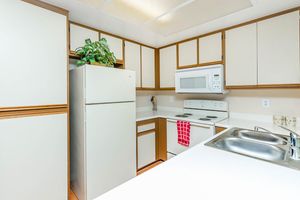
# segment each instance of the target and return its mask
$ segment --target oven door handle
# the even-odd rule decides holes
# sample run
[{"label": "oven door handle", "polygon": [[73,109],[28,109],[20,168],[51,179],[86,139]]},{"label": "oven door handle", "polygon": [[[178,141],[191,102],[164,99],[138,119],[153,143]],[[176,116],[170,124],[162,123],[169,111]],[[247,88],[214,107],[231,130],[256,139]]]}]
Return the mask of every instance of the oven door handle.
[{"label": "oven door handle", "polygon": [[[201,124],[190,122],[191,126],[196,126],[197,127],[209,129],[213,127],[212,126],[208,126]],[[168,119],[167,118],[167,122],[176,123],[177,121],[178,120]]]}]

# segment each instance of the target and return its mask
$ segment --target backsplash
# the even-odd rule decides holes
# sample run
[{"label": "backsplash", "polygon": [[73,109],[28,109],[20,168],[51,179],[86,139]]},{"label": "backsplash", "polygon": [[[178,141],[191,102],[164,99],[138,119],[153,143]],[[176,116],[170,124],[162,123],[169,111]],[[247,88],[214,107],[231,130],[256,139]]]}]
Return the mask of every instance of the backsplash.
[{"label": "backsplash", "polygon": [[224,100],[229,102],[229,108],[230,112],[239,113],[245,113],[263,115],[279,115],[300,117],[300,89],[263,89],[259,90],[234,90],[225,95],[207,95],[199,94],[195,95],[183,94],[177,94],[173,91],[161,92],[137,92],[137,107],[140,108],[144,107],[148,107],[152,108],[152,105],[150,101],[152,95],[156,95],[158,103],[158,108],[163,107],[167,108],[169,107],[178,109],[183,107],[183,100],[188,99],[201,99]]}]

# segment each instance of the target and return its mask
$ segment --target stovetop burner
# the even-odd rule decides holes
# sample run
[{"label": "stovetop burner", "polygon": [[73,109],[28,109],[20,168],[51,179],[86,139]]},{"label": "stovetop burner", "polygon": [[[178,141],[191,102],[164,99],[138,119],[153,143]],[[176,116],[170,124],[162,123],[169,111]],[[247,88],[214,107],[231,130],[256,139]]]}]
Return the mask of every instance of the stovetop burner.
[{"label": "stovetop burner", "polygon": [[192,116],[194,114],[189,113],[185,113],[182,115]]},{"label": "stovetop burner", "polygon": [[208,121],[212,120],[211,119],[207,118],[199,118],[199,120]]},{"label": "stovetop burner", "polygon": [[206,118],[212,119],[216,119],[218,117],[216,116],[206,116]]},{"label": "stovetop burner", "polygon": [[188,115],[180,114],[179,115],[175,115],[175,117],[180,117],[185,118],[190,117]]}]

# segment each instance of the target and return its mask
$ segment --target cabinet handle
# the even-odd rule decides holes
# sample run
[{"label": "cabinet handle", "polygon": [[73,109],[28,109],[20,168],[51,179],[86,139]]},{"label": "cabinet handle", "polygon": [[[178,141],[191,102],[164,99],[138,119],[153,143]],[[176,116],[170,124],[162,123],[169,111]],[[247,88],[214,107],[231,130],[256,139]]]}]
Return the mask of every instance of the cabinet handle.
[{"label": "cabinet handle", "polygon": [[[210,129],[211,127],[212,126],[207,126],[195,123],[191,123],[193,122],[189,123],[192,125],[190,126],[196,126],[202,128]],[[178,120],[174,120],[168,119],[167,122],[176,123],[177,121]]]}]

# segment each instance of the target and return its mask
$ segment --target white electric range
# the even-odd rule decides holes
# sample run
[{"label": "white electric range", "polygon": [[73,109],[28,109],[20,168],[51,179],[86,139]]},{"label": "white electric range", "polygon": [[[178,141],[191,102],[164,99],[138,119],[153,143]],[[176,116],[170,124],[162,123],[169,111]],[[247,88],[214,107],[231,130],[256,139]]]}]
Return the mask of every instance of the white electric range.
[{"label": "white electric range", "polygon": [[[167,121],[167,145],[168,159],[175,156],[193,146],[201,142],[206,140],[211,137],[215,134],[215,123],[216,123],[228,118],[228,103],[224,101],[200,100],[184,100],[184,109],[183,113],[180,113],[168,118]],[[191,123],[190,136],[190,143],[189,147],[181,146],[183,145],[178,144],[177,135],[177,120],[189,121]]]}]

